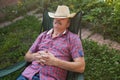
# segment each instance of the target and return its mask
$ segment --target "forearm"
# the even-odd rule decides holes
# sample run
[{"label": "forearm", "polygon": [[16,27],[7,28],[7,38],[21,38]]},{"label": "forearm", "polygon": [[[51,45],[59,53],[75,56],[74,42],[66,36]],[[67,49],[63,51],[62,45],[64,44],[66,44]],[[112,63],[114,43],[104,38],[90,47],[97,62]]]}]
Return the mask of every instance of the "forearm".
[{"label": "forearm", "polygon": [[71,62],[59,59],[52,54],[53,53],[47,52],[44,54],[45,55],[40,58],[42,59],[39,59],[39,61],[46,65],[48,65],[52,66],[50,65],[54,66],[67,70],[75,72],[80,72],[80,73],[84,72],[85,66],[85,64],[84,57],[82,57],[74,58],[74,62]]},{"label": "forearm", "polygon": [[29,51],[28,51],[25,56],[26,57],[24,57],[26,61],[31,62],[35,59],[34,58],[33,54]]},{"label": "forearm", "polygon": [[29,62],[35,61],[40,62],[40,60],[42,57],[43,56],[39,54],[45,54],[45,51],[40,51],[33,53],[29,51],[28,51],[25,56],[25,60]]},{"label": "forearm", "polygon": [[84,61],[78,62],[70,62],[58,59],[57,59],[55,63],[55,66],[59,67],[63,69],[75,72],[78,72],[83,73],[85,68],[85,62]]}]

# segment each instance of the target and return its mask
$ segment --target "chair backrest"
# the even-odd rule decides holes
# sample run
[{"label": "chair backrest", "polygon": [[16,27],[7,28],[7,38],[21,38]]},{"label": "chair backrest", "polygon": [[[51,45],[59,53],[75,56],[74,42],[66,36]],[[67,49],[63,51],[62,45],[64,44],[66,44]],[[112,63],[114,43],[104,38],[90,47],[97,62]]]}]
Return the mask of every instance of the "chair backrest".
[{"label": "chair backrest", "polygon": [[[81,26],[82,12],[80,11],[78,12],[77,12],[75,16],[71,19],[71,23],[69,29],[71,32],[78,34],[79,30],[80,32],[80,39],[81,37],[81,28],[80,24]],[[46,9],[43,14],[43,17],[42,26],[40,30],[40,33],[42,29],[43,31],[51,29],[53,26],[53,19],[49,17],[48,12]]]},{"label": "chair backrest", "polygon": [[[49,17],[48,12],[47,10],[44,10],[43,16],[42,25],[40,31],[40,32],[48,30],[50,30],[53,26],[53,19]],[[42,30],[43,31],[41,31],[41,30]]]},{"label": "chair backrest", "polygon": [[79,30],[80,31],[80,35],[79,35],[81,39],[81,25],[82,15],[82,11],[78,11],[80,12],[77,12],[75,16],[71,19],[71,23],[69,29],[71,32],[78,34]]}]

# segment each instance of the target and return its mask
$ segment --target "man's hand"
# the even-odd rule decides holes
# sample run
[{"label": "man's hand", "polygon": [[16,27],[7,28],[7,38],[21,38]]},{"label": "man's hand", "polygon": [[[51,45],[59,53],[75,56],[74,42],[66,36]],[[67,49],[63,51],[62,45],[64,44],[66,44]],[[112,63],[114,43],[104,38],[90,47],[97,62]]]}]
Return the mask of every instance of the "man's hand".
[{"label": "man's hand", "polygon": [[40,60],[36,61],[43,65],[54,65],[57,59],[53,54],[48,51],[42,51],[44,52],[39,52],[39,56],[37,56],[35,57]]},{"label": "man's hand", "polygon": [[49,51],[45,50],[46,51],[39,51],[35,53],[30,53],[32,52],[28,51],[25,57],[25,60],[29,62],[35,61],[40,64],[43,65],[55,65],[56,63],[57,58],[51,53]]},{"label": "man's hand", "polygon": [[45,62],[42,58],[43,55],[46,54],[46,51],[39,51],[33,54],[33,60],[39,63],[39,64],[44,65],[44,61]]},{"label": "man's hand", "polygon": [[48,51],[47,52],[45,56],[43,56],[43,60],[45,61],[44,64],[49,65],[50,65],[54,66],[56,63],[57,59],[53,54]]}]

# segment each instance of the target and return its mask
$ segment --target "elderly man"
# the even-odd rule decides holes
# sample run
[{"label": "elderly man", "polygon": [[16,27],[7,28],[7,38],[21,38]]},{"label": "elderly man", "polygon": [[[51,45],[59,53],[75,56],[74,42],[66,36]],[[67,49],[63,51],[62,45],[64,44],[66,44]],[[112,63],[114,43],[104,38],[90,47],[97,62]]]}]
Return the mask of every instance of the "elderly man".
[{"label": "elderly man", "polygon": [[[54,80],[66,80],[67,72],[68,71],[72,71],[81,73],[84,72],[85,66],[84,55],[81,40],[80,42],[79,36],[69,31],[68,28],[70,24],[70,18],[74,17],[75,13],[71,14],[70,13],[69,9],[67,6],[61,5],[63,6],[58,6],[58,7],[55,13],[51,13],[51,12],[48,13],[50,17],[54,18],[53,24],[53,28],[51,30],[47,31],[44,32],[40,34],[31,47],[28,51],[25,56],[26,61],[31,62],[33,63],[31,64],[24,70],[22,74],[17,80]],[[73,62],[70,61],[73,60]]]}]

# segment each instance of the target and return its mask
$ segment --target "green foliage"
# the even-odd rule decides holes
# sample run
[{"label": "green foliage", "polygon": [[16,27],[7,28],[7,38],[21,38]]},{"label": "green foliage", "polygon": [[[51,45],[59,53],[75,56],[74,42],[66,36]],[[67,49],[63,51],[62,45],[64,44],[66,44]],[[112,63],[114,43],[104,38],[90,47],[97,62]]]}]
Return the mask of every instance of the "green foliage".
[{"label": "green foliage", "polygon": [[[98,0],[78,0],[80,1],[74,0],[74,1],[72,0],[68,0],[70,1],[65,3],[68,4],[70,7],[72,11],[76,12],[80,10],[84,11],[83,12],[83,24],[87,22],[92,23],[93,27],[90,27],[93,32],[96,32],[101,34],[105,37],[103,38],[110,38],[112,40],[116,40],[114,41],[120,42],[120,26],[119,28],[120,22],[120,1],[118,0],[107,0],[106,2]],[[86,24],[85,25],[89,26],[90,25]]]},{"label": "green foliage", "polygon": [[61,0],[51,0],[51,4],[50,2],[49,5],[51,7],[48,7],[50,11],[55,11],[55,10],[58,5],[66,5],[70,7],[71,12],[77,12],[81,10],[83,11],[82,25],[85,25],[82,27],[89,26],[89,23],[92,24],[92,27],[89,27],[92,31],[96,33],[96,32],[101,34],[105,37],[103,38],[108,38],[115,41],[120,42],[120,26],[119,28],[120,22],[120,0],[105,0],[105,3],[104,0],[69,0],[65,1]]},{"label": "green foliage", "polygon": [[25,19],[17,21],[17,22],[10,25],[11,26],[6,26],[5,28],[1,28],[0,31],[0,46],[1,44],[0,49],[0,58],[1,56],[0,61],[1,61],[0,65],[0,68],[3,68],[11,65],[15,63],[21,61],[19,60],[23,60],[23,56],[27,51],[37,36],[38,36],[39,32],[40,25],[40,21],[38,21],[35,17],[31,16],[26,16]]},{"label": "green foliage", "polygon": [[97,2],[92,2],[87,4],[85,7],[86,8],[83,8],[84,13],[83,17],[83,21],[85,21],[89,22],[93,24],[93,27],[90,28],[95,32],[100,33],[106,38],[110,38],[112,40],[116,40],[114,41],[120,42],[120,26],[119,28],[120,22],[120,16],[119,18],[120,14],[120,9],[119,11],[120,7],[120,1],[114,1],[114,3],[110,4],[109,3],[101,2],[95,1]]},{"label": "green foliage", "polygon": [[[112,49],[108,49],[108,47],[104,45],[105,46],[101,46],[94,42],[90,41],[86,39],[86,40],[81,41],[83,42],[83,46],[85,55],[86,67],[84,74],[85,80],[119,80],[120,78],[119,72],[120,70],[120,64],[119,66],[120,62],[120,51],[117,51]],[[0,80],[15,80],[22,71],[24,69],[20,69],[22,70],[13,73],[9,75],[4,77],[1,79]]]},{"label": "green foliage", "polygon": [[4,14],[5,16],[0,18],[0,22],[2,22],[7,20],[10,21],[8,20],[13,20],[15,18],[19,16],[25,15],[28,11],[38,8],[38,7],[42,7],[40,4],[39,0],[34,0],[36,1],[31,0],[27,1],[29,0],[22,0],[24,1],[18,0],[18,3],[16,5],[8,6],[1,8],[0,9],[0,13]]},{"label": "green foliage", "polygon": [[83,44],[85,53],[85,59],[86,63],[85,78],[87,80],[119,80],[120,78],[119,72],[120,70],[120,64],[119,66],[120,62],[120,51],[112,50],[113,49],[109,49],[104,45],[105,46],[101,46],[94,42],[86,40],[83,40]]},{"label": "green foliage", "polygon": [[[98,32],[104,35],[105,37],[110,38],[119,42],[120,40],[120,26],[119,28],[120,22],[120,0],[113,0],[112,2],[106,1],[108,2],[104,2],[96,0],[69,0],[65,1],[61,0],[50,0],[51,2],[47,5],[51,6],[47,8],[51,11],[54,11],[58,5],[63,4],[68,5],[72,11],[70,12],[76,12],[80,10],[84,11],[83,12],[83,22],[88,22],[93,24],[93,27],[90,28],[95,32]],[[3,29],[0,29],[0,45],[3,45],[1,46],[0,47],[0,61],[2,61],[0,64],[0,68],[3,68],[11,65],[23,59],[23,56],[29,48],[32,43],[37,36],[39,31],[39,25],[40,25],[39,21],[35,18],[31,16],[30,17],[26,17],[25,19],[18,21],[15,23]],[[83,44],[85,55],[86,64],[85,77],[86,80],[119,80],[120,78],[119,72],[120,70],[120,51],[112,50],[114,49],[109,49],[105,46],[100,46],[96,43],[91,41],[85,40],[83,40]],[[15,79],[19,74],[21,72],[16,72],[3,78],[0,80],[15,80]],[[14,75],[15,75],[15,77],[11,76]]]},{"label": "green foliage", "polygon": [[77,12],[81,10],[83,11],[83,20],[82,18],[83,25],[85,25],[90,26],[87,24],[92,23],[92,24],[93,27],[90,27],[93,32],[97,32],[103,35],[105,39],[106,38],[110,38],[112,40],[116,40],[114,41],[120,42],[120,26],[119,28],[120,22],[120,0],[105,0],[105,3],[104,0],[69,0],[65,1],[61,0],[34,0],[36,1],[31,0],[27,1],[28,0],[25,0],[21,2],[18,2],[18,4],[14,6],[7,7],[2,9],[0,9],[0,11],[6,15],[5,18],[1,18],[0,21],[8,20],[12,20],[13,19],[17,16],[23,15],[27,13],[26,12],[36,8],[39,7],[40,10],[39,11],[40,13],[43,9],[43,7],[46,8],[50,9],[49,10],[54,12],[57,6],[60,5],[68,5],[70,8],[71,12]]}]

